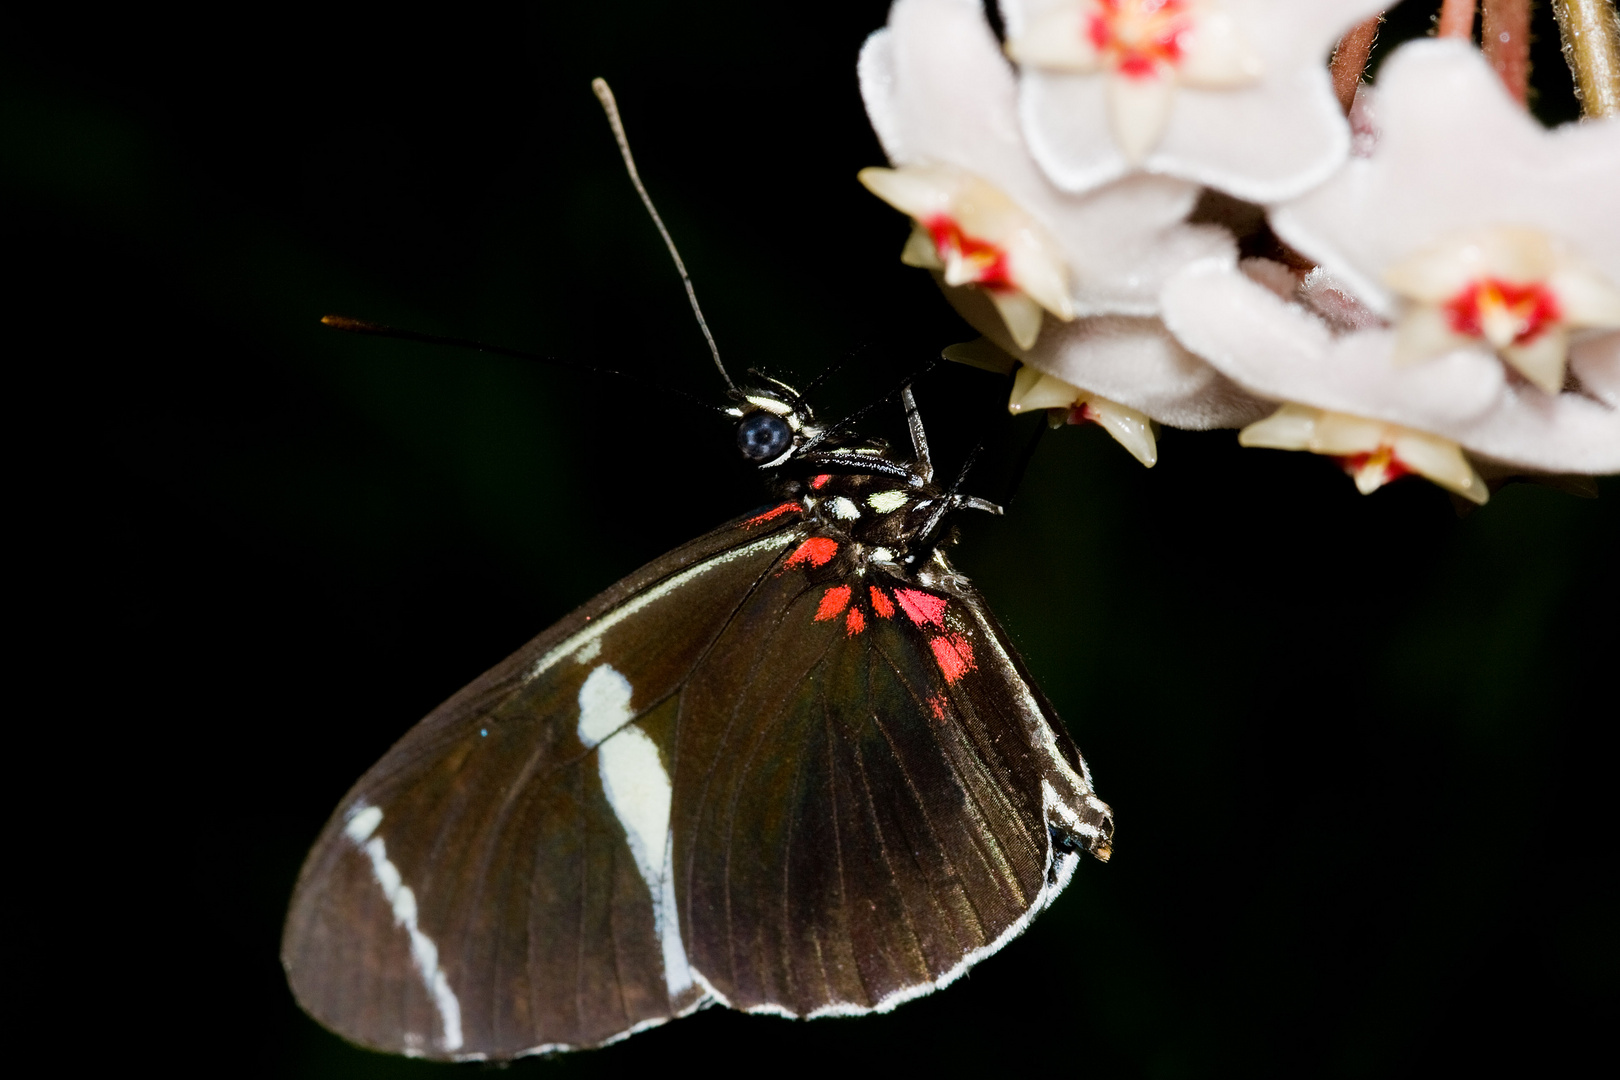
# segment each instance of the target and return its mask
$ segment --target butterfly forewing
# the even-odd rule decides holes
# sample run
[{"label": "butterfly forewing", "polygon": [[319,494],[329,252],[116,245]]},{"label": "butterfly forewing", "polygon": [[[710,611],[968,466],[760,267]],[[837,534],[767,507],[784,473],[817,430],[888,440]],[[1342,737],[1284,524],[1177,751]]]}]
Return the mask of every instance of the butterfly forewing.
[{"label": "butterfly forewing", "polygon": [[666,929],[676,927],[647,878],[661,876],[668,814],[668,748],[677,693],[755,586],[799,537],[797,506],[735,522],[649,565],[523,648],[414,727],[351,791],[320,838],[302,872],[286,926],[283,957],[294,992],[308,1011],[344,1036],[375,1048],[450,1057],[503,1057],[550,1047],[592,1045],[690,1007],[703,995],[678,962],[666,965]]}]

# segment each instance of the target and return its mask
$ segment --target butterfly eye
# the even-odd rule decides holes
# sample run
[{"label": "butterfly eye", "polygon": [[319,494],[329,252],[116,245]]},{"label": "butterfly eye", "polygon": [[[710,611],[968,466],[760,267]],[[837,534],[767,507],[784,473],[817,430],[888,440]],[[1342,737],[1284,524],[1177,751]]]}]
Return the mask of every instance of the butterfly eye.
[{"label": "butterfly eye", "polygon": [[744,457],[751,461],[764,462],[780,456],[792,442],[792,430],[784,419],[769,412],[759,411],[744,417],[738,427],[737,440],[738,446]]}]

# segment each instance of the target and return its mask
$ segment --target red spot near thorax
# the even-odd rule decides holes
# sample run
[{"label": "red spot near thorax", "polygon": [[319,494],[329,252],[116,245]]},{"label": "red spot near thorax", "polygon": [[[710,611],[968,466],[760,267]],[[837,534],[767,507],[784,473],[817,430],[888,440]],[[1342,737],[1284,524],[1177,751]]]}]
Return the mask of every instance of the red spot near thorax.
[{"label": "red spot near thorax", "polygon": [[1485,320],[1488,314],[1504,312],[1514,319],[1520,328],[1513,341],[1515,345],[1527,344],[1562,317],[1561,307],[1555,294],[1542,283],[1519,284],[1496,278],[1484,278],[1469,284],[1442,305],[1451,329],[1462,336],[1483,337]]},{"label": "red spot near thorax", "polygon": [[773,519],[784,514],[801,510],[799,504],[795,502],[785,502],[744,521],[742,527],[750,527]]},{"label": "red spot near thorax", "polygon": [[945,598],[911,589],[896,589],[895,595],[903,612],[918,626],[933,624],[943,628],[944,624],[943,615],[948,603]]},{"label": "red spot near thorax", "polygon": [[792,568],[805,563],[813,567],[823,566],[835,557],[838,547],[837,542],[829,538],[821,537],[811,537],[798,546],[785,562],[785,567]]},{"label": "red spot near thorax", "polygon": [[894,606],[883,591],[875,586],[870,586],[869,591],[873,608],[876,614],[885,619],[894,617]]},{"label": "red spot near thorax", "polygon": [[829,482],[831,478],[831,474],[820,474],[815,476],[810,480],[809,485],[812,490],[819,490]]},{"label": "red spot near thorax", "polygon": [[930,641],[936,660],[948,683],[954,683],[969,671],[976,668],[973,650],[970,641],[962,634],[951,634],[933,637]]},{"label": "red spot near thorax", "polygon": [[942,260],[948,260],[953,252],[972,268],[972,282],[991,289],[1015,288],[1011,280],[1005,251],[997,245],[965,234],[955,220],[946,215],[935,215],[923,223],[929,233]]},{"label": "red spot near thorax", "polygon": [[865,617],[858,608],[852,607],[848,610],[846,620],[847,636],[853,636],[863,631],[866,625]]},{"label": "red spot near thorax", "polygon": [[1133,78],[1160,77],[1162,68],[1178,66],[1183,58],[1182,35],[1192,29],[1193,21],[1182,0],[1098,0],[1098,9],[1087,18],[1085,33],[1093,47],[1120,73]]},{"label": "red spot near thorax", "polygon": [[850,586],[844,585],[830,588],[823,594],[814,621],[824,621],[835,617],[844,611],[849,602],[851,591]]}]

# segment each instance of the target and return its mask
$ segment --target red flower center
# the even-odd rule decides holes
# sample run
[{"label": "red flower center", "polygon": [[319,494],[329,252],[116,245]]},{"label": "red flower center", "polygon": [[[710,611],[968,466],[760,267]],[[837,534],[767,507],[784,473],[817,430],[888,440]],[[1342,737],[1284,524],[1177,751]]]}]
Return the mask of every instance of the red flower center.
[{"label": "red flower center", "polygon": [[970,236],[963,232],[955,220],[945,215],[936,215],[924,223],[942,261],[949,262],[955,259],[966,265],[971,281],[988,288],[1013,288],[1005,251],[995,244]]},{"label": "red flower center", "polygon": [[1381,470],[1382,483],[1387,483],[1416,471],[1396,456],[1392,447],[1387,445],[1383,445],[1372,451],[1335,457],[1346,473],[1354,477],[1369,467]]},{"label": "red flower center", "polygon": [[1098,0],[1096,8],[1087,19],[1086,32],[1092,46],[1116,71],[1133,78],[1152,78],[1161,76],[1163,68],[1179,66],[1184,54],[1181,37],[1193,28],[1193,20],[1183,0]]},{"label": "red flower center", "polygon": [[1470,337],[1487,337],[1497,342],[1511,335],[1511,344],[1523,345],[1532,341],[1550,325],[1560,321],[1562,314],[1556,295],[1540,282],[1521,284],[1487,276],[1470,283],[1442,305],[1453,332]]}]

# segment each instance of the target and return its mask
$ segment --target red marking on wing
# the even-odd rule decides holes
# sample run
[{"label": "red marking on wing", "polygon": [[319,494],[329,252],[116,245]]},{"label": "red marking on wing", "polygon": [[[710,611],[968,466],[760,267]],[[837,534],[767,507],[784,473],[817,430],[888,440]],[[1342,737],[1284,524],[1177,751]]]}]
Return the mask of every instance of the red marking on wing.
[{"label": "red marking on wing", "polygon": [[974,670],[976,666],[971,642],[963,635],[957,634],[935,636],[929,641],[938,664],[948,683],[954,683],[969,671]]},{"label": "red marking on wing", "polygon": [[838,546],[836,541],[823,537],[813,537],[804,541],[786,560],[785,566],[791,568],[804,563],[814,567],[823,566],[836,555]]},{"label": "red marking on wing", "polygon": [[944,694],[935,694],[926,699],[926,703],[931,710],[935,719],[943,721],[945,718],[945,707],[948,701]]},{"label": "red marking on wing", "polygon": [[877,615],[883,618],[892,618],[895,610],[893,604],[882,590],[875,586],[870,586],[870,595],[873,608]]},{"label": "red marking on wing", "polygon": [[812,490],[818,490],[827,484],[831,478],[831,474],[821,474],[813,477],[808,484]]},{"label": "red marking on wing", "polygon": [[824,621],[835,617],[842,612],[848,605],[852,589],[847,584],[830,588],[823,594],[814,621]]},{"label": "red marking on wing", "polygon": [[911,589],[897,589],[895,595],[901,607],[909,618],[918,626],[931,623],[943,628],[944,624],[943,615],[948,602],[945,598]]},{"label": "red marking on wing", "polygon": [[797,502],[784,502],[743,522],[742,527],[750,527],[773,519],[784,514],[801,509]]},{"label": "red marking on wing", "polygon": [[857,607],[851,607],[848,612],[846,622],[848,636],[854,636],[864,630],[866,623],[865,617]]}]

